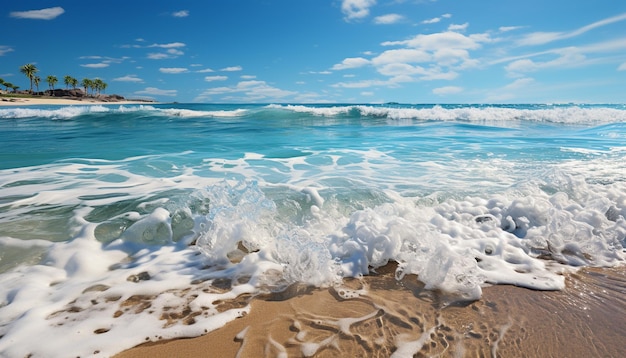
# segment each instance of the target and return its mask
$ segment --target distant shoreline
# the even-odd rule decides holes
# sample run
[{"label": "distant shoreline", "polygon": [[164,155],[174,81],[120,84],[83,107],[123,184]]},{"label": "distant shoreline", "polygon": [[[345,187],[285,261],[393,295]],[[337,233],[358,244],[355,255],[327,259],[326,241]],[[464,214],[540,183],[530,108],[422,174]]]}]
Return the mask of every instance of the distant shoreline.
[{"label": "distant shoreline", "polygon": [[48,97],[18,97],[0,96],[0,106],[13,106],[36,105],[91,105],[114,104],[124,105],[125,104],[155,104],[159,102],[149,101],[151,100],[135,100],[131,99],[113,100],[103,100],[98,98],[84,97],[64,97],[60,98]]}]

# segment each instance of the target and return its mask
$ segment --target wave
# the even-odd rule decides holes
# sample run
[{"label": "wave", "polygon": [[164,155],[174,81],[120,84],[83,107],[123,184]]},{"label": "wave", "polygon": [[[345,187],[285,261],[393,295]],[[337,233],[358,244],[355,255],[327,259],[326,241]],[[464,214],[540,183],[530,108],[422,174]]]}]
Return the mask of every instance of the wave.
[{"label": "wave", "polygon": [[352,115],[400,120],[457,121],[477,122],[494,121],[525,121],[570,124],[591,124],[614,123],[626,121],[626,111],[623,105],[590,106],[586,105],[517,105],[513,106],[485,105],[456,105],[452,106],[436,105],[424,106],[384,105],[349,105],[327,106],[297,105],[280,105],[272,104],[265,108],[290,111],[300,113],[305,113],[317,116],[330,117]]},{"label": "wave", "polygon": [[245,109],[223,110],[214,110],[210,111],[185,109],[181,108],[160,108],[149,105],[128,106],[94,105],[85,105],[83,106],[66,106],[54,108],[28,108],[20,107],[16,108],[0,109],[0,118],[9,119],[44,118],[59,120],[64,120],[73,119],[84,115],[105,113],[116,114],[126,114],[136,112],[142,112],[157,115],[188,118],[197,117],[236,117],[244,115],[248,111]]}]

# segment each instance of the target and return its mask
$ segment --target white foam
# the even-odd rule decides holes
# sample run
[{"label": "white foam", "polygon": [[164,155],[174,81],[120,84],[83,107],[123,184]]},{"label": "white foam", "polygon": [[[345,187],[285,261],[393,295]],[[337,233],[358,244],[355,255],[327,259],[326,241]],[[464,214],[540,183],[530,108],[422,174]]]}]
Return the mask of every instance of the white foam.
[{"label": "white foam", "polygon": [[332,117],[357,111],[363,116],[379,117],[397,120],[408,119],[442,121],[495,122],[510,122],[520,120],[535,122],[582,124],[618,123],[626,121],[626,111],[617,108],[596,106],[591,107],[581,106],[539,106],[529,109],[524,109],[500,106],[459,106],[455,108],[447,108],[440,105],[435,105],[431,107],[419,107],[415,108],[409,105],[400,107],[361,105],[321,107],[317,106],[295,105],[271,105],[267,108],[287,110],[302,113],[308,113],[319,116]]}]

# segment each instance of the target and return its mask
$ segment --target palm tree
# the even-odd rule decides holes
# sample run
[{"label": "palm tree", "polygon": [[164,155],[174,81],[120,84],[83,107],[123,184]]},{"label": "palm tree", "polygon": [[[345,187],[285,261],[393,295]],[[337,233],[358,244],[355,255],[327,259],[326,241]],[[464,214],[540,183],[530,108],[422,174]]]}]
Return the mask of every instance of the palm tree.
[{"label": "palm tree", "polygon": [[29,78],[30,82],[30,92],[32,95],[33,91],[33,84],[34,76],[38,71],[38,70],[35,65],[31,64],[25,64],[20,68],[20,72],[27,76]]},{"label": "palm tree", "polygon": [[52,75],[48,75],[50,76],[47,76],[46,81],[49,85],[51,95],[54,91],[54,87],[55,85],[58,81],[57,77]]},{"label": "palm tree", "polygon": [[66,89],[69,89],[69,87],[72,83],[73,77],[72,77],[68,75],[67,75],[65,76],[64,77],[64,84],[66,85]]},{"label": "palm tree", "polygon": [[75,90],[78,84],[78,80],[72,77],[71,80],[70,84],[73,88]]},{"label": "palm tree", "polygon": [[11,87],[14,93],[18,90],[16,89],[20,89],[18,88],[20,87],[12,84],[9,84],[9,87]]},{"label": "palm tree", "polygon": [[87,78],[84,78],[81,83],[85,90],[85,94],[87,97],[88,93],[88,89],[92,88],[93,86],[93,81]]},{"label": "palm tree", "polygon": [[100,91],[105,89],[107,86],[107,84],[102,81],[102,80],[98,78],[93,81],[94,87],[97,90],[98,94],[99,95],[100,95]]},{"label": "palm tree", "polygon": [[[41,79],[39,76],[34,76],[32,80],[35,85],[37,89],[37,92],[39,92],[39,86]],[[31,90],[31,95],[32,93],[32,88]]]},{"label": "palm tree", "polygon": [[4,86],[5,85],[5,81],[1,78],[0,79],[0,86]]},{"label": "palm tree", "polygon": [[5,86],[5,91],[7,91],[8,93],[9,88],[13,88],[13,84],[9,82],[3,82],[3,84],[1,85]]}]

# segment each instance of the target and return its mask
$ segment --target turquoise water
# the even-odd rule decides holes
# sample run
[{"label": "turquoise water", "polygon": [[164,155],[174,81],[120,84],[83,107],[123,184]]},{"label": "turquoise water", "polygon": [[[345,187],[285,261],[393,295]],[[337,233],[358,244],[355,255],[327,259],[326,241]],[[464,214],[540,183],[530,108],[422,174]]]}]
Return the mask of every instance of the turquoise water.
[{"label": "turquoise water", "polygon": [[[48,332],[54,313],[91,295],[115,293],[123,297],[181,289],[195,282],[229,279],[234,285],[222,296],[281,289],[296,281],[319,286],[340,285],[343,278],[362,275],[389,262],[398,262],[397,277],[415,273],[427,288],[444,290],[465,299],[479,299],[484,284],[513,284],[533,289],[563,289],[563,271],[579,267],[623,265],[626,254],[626,106],[620,105],[273,105],[158,104],[142,105],[0,107],[0,354],[49,356],[50,350],[33,352],[28,339],[37,331],[63,353],[74,341],[54,338],[74,336],[74,325],[61,325]],[[229,316],[210,316],[184,329],[164,328],[151,323],[151,312],[138,313],[131,321],[151,327],[138,336],[127,320],[125,328],[108,308],[98,306],[75,320],[93,331],[104,324],[118,327],[72,348],[78,353],[96,350],[112,353],[139,343],[147,336],[173,337],[196,334],[241,315],[243,310],[228,310]],[[131,283],[126,279],[145,272],[153,279]],[[110,287],[99,294],[88,290],[95,285]],[[154,312],[169,304],[158,300]]]}]

